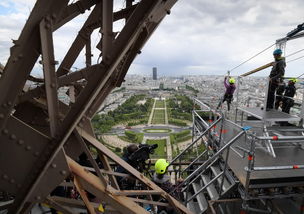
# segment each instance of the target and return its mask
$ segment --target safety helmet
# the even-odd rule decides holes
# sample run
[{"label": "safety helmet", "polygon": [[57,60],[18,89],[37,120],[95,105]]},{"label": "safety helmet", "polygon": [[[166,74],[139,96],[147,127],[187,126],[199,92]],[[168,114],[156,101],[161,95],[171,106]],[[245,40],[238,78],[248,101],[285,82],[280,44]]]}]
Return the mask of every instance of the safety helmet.
[{"label": "safety helmet", "polygon": [[273,55],[281,55],[282,54],[282,50],[280,49],[276,49],[275,51],[274,49]]},{"label": "safety helmet", "polygon": [[169,164],[165,159],[158,159],[155,164],[155,170],[157,174],[163,174],[165,173],[167,168]]},{"label": "safety helmet", "polygon": [[298,81],[296,78],[293,78],[289,79],[290,82],[295,83]]},{"label": "safety helmet", "polygon": [[234,78],[230,78],[229,81],[230,84],[234,84],[235,83],[235,79]]}]

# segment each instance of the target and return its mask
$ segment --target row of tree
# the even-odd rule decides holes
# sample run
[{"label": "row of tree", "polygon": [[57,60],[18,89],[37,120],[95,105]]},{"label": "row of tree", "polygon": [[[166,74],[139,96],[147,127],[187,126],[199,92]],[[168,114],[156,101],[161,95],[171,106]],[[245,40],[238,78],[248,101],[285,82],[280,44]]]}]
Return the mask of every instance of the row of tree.
[{"label": "row of tree", "polygon": [[125,122],[132,120],[138,119],[139,120],[145,117],[147,117],[148,112],[152,105],[152,99],[148,98],[144,104],[138,104],[137,105],[138,101],[145,99],[145,95],[135,95],[131,97],[125,102],[116,109],[114,111],[110,111],[106,114],[97,114],[93,117],[92,122],[95,132],[95,133],[100,134],[110,131],[113,126],[120,123]]}]

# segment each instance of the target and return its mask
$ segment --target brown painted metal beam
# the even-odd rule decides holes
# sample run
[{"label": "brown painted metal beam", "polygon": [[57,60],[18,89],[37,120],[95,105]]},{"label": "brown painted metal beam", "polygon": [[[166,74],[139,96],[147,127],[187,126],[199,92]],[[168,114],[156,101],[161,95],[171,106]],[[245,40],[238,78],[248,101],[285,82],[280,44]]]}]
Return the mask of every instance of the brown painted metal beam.
[{"label": "brown painted metal beam", "polygon": [[59,106],[57,93],[57,79],[55,71],[55,67],[54,50],[53,46],[52,27],[52,21],[49,16],[41,21],[40,26],[40,34],[41,44],[42,60],[44,76],[47,101],[48,110],[50,125],[50,133],[52,138],[55,138],[59,128]]},{"label": "brown painted metal beam", "polygon": [[102,18],[103,16],[102,23],[102,59],[104,63],[108,63],[111,57],[110,54],[113,44],[113,0],[102,1]]},{"label": "brown painted metal beam", "polygon": [[78,1],[74,3],[67,6],[63,11],[58,19],[57,19],[55,24],[54,25],[53,30],[55,31],[59,28],[79,15],[85,12],[85,10],[87,10],[91,8],[93,6],[101,0],[78,0]]},{"label": "brown painted metal beam", "polygon": [[20,94],[31,71],[40,54],[40,47],[39,24],[42,19],[48,14],[56,14],[60,13],[61,9],[67,6],[68,0],[53,0],[55,1],[38,0],[35,5],[33,11],[30,16],[26,23],[24,28],[19,38],[15,43],[15,46],[11,50],[11,55],[8,61],[4,70],[4,74],[0,77],[0,89],[1,93],[0,100],[0,130],[3,129],[16,101],[18,95]]}]

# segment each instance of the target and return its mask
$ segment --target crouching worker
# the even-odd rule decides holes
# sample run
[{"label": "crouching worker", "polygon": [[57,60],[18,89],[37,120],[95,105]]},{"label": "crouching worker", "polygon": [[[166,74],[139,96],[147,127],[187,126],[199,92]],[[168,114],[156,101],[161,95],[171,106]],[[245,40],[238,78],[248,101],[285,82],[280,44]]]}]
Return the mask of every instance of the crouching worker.
[{"label": "crouching worker", "polygon": [[233,78],[229,78],[229,80],[226,79],[228,79],[227,75],[224,80],[224,85],[226,89],[223,99],[220,101],[217,107],[217,109],[221,107],[221,106],[225,101],[227,102],[228,110],[229,112],[230,108],[230,105],[233,99],[233,95],[236,88],[235,83],[235,79]]},{"label": "crouching worker", "polygon": [[[138,150],[138,146],[135,144],[131,144],[126,147],[122,157],[122,159],[132,166],[136,168],[136,163],[130,159],[131,155]],[[133,188],[135,184],[135,180],[133,179],[128,178],[124,177],[117,177],[117,181],[119,185],[120,189],[125,190],[129,190]],[[118,168],[114,171],[121,173],[128,174],[127,170],[120,166],[118,166]]]},{"label": "crouching worker", "polygon": [[[147,144],[130,144],[126,148],[122,158],[125,161],[134,168],[141,173],[148,170],[150,166],[145,162],[150,158],[150,154],[153,154],[155,149],[158,147],[158,144],[149,145]],[[125,177],[117,177],[117,181],[119,185],[122,190],[127,190],[134,189],[135,187],[135,180],[132,176],[129,176]],[[116,170],[114,171],[128,175],[129,174],[127,170],[125,170],[122,166],[118,166]]]},{"label": "crouching worker", "polygon": [[[166,192],[172,194],[170,195],[177,199],[181,199],[181,189],[175,187],[179,184],[173,185],[170,181],[170,176],[166,174],[169,163],[164,159],[158,159],[155,164],[155,172],[151,180]],[[158,214],[174,214],[176,213],[172,207],[163,207],[159,206],[158,209]],[[153,196],[154,200],[159,200],[158,196]],[[164,198],[163,200],[162,198],[162,202],[165,202]]]},{"label": "crouching worker", "polygon": [[290,79],[286,88],[285,87],[285,91],[283,99],[282,111],[289,114],[290,112],[290,108],[294,105],[294,101],[293,98],[296,93],[296,89],[295,84],[297,81],[297,79],[293,78],[291,79]]}]

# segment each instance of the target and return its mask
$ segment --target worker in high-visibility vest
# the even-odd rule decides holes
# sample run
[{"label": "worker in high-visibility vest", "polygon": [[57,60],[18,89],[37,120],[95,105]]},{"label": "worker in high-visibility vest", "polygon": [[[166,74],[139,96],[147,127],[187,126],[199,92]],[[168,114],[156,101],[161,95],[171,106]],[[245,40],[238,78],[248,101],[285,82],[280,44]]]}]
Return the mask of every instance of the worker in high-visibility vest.
[{"label": "worker in high-visibility vest", "polygon": [[275,61],[273,64],[273,66],[269,76],[270,80],[269,79],[269,84],[267,100],[266,111],[268,111],[274,108],[274,104],[275,94],[276,90],[280,83],[284,75],[286,66],[285,59],[286,58],[282,57],[282,50],[280,49],[276,49],[273,53],[273,54]]}]

